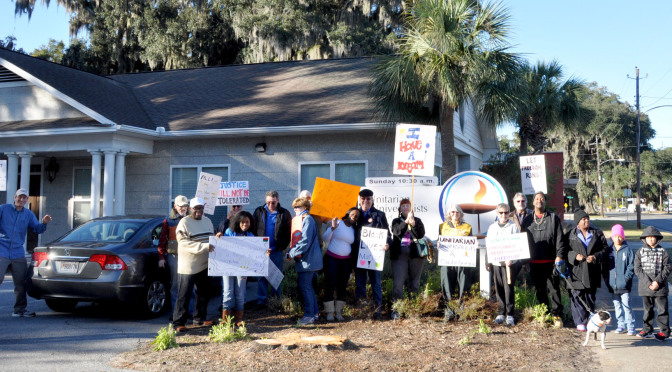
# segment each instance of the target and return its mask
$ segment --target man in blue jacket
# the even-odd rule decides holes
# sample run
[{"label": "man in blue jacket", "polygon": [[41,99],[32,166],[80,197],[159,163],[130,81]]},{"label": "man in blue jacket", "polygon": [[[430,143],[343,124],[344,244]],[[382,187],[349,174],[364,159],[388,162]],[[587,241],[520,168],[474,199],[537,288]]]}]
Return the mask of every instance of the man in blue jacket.
[{"label": "man in blue jacket", "polygon": [[27,262],[23,245],[26,238],[27,228],[30,227],[35,233],[39,234],[46,231],[47,225],[52,220],[50,215],[45,215],[40,224],[32,212],[24,207],[28,200],[28,193],[26,189],[21,188],[16,191],[14,198],[14,204],[5,204],[0,206],[0,285],[7,271],[11,271],[14,286],[15,298],[13,317],[34,317],[35,313],[27,310],[26,283]]}]

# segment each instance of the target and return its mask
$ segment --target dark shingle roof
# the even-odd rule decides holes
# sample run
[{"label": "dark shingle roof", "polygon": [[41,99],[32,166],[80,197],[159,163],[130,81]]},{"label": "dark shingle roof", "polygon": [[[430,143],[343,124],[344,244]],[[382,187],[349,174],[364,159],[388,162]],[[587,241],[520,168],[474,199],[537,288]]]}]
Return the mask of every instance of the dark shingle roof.
[{"label": "dark shingle roof", "polygon": [[271,63],[227,66],[110,76],[115,80],[130,86],[145,110],[157,126],[163,126],[168,131],[202,129],[238,128],[372,122],[373,105],[367,93],[370,75],[371,58]]},{"label": "dark shingle roof", "polygon": [[[118,124],[124,124],[147,128],[154,129],[149,118],[135,98],[131,90],[126,86],[112,79],[74,69],[19,53],[0,48],[0,57],[65,95]],[[3,66],[11,70],[9,66]]]},{"label": "dark shingle roof", "polygon": [[0,48],[0,58],[6,60],[62,93],[118,124],[124,124],[152,130],[161,125],[168,131],[267,127],[353,123],[367,123],[373,121],[373,103],[367,92],[370,80],[372,59],[366,58],[270,63],[213,67],[118,75],[104,77],[70,68]]}]

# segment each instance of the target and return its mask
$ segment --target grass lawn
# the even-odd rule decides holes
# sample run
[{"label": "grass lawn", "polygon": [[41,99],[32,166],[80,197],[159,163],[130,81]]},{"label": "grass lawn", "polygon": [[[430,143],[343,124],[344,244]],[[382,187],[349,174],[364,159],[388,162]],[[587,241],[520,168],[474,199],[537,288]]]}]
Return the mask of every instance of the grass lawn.
[{"label": "grass lawn", "polygon": [[[606,220],[593,219],[593,216],[591,216],[591,223],[593,224],[604,232],[606,238],[610,238],[611,234],[611,227],[616,224],[621,224],[624,228],[626,241],[630,242],[632,247],[634,242],[636,247],[640,241],[640,237],[644,229],[637,229],[636,225],[636,221],[615,220],[613,219]],[[672,234],[665,232],[661,232],[664,237],[664,240],[668,241],[672,240]]]}]

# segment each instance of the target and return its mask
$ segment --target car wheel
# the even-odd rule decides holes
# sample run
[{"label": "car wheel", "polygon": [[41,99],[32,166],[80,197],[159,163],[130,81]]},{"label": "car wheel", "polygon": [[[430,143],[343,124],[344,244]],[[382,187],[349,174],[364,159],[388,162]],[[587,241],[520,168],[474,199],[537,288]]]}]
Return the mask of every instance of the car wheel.
[{"label": "car wheel", "polygon": [[159,279],[153,279],[145,287],[144,293],[141,304],[143,312],[148,316],[158,316],[163,313],[167,306],[169,297],[167,284]]},{"label": "car wheel", "polygon": [[52,310],[58,312],[71,312],[75,308],[78,303],[78,300],[64,299],[45,299],[46,305]]}]

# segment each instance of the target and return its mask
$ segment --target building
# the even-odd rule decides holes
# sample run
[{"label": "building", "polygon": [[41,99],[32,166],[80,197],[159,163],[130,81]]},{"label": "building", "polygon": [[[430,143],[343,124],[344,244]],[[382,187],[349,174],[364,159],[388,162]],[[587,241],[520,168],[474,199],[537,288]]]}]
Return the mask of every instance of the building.
[{"label": "building", "polygon": [[[316,176],[362,185],[366,177],[392,176],[393,151],[390,125],[374,121],[372,103],[367,94],[372,60],[367,58],[237,65],[110,76],[98,76],[0,48],[0,159],[7,159],[7,192],[0,191],[0,200],[11,202],[18,186],[29,188],[31,208],[38,216],[49,213],[54,219],[47,232],[39,237],[46,243],[92,217],[137,213],[166,214],[174,195],[194,195],[199,171],[221,175],[224,180],[246,180],[250,182],[251,205],[244,208],[250,210],[263,203],[265,190],[279,190],[281,204],[287,206],[301,189],[311,189]],[[497,148],[495,130],[477,122],[472,109],[467,105],[454,117],[458,171],[477,169]],[[227,211],[219,206],[213,220],[218,221]]]}]

